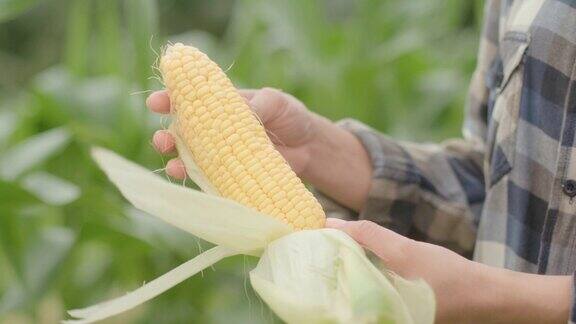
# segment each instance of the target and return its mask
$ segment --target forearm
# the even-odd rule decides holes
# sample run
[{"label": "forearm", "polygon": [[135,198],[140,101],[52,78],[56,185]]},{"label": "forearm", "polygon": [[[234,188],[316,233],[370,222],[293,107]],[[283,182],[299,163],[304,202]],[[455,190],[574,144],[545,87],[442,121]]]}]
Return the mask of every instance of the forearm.
[{"label": "forearm", "polygon": [[463,308],[468,309],[467,316],[479,323],[566,323],[568,319],[571,305],[572,285],[572,276],[560,276],[540,275],[523,273],[476,264],[477,279],[473,281],[468,300],[471,304]]},{"label": "forearm", "polygon": [[316,132],[313,140],[308,147],[309,160],[301,176],[322,192],[343,205],[357,211],[361,210],[367,198],[371,182],[372,168],[369,156],[361,143],[352,133],[337,126],[332,122],[318,115],[313,115]]}]

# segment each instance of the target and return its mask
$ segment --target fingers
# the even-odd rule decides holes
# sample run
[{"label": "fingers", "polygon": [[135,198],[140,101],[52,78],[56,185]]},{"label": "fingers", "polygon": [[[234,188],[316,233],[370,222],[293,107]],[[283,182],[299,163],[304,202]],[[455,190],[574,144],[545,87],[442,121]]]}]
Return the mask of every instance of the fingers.
[{"label": "fingers", "polygon": [[[146,100],[146,104],[151,111],[162,114],[166,114],[170,113],[170,100],[166,90],[160,90],[152,93]],[[155,132],[152,139],[153,145],[156,151],[162,154],[167,154],[175,152],[175,141],[172,135],[167,130],[160,130]],[[185,166],[182,160],[178,158],[175,158],[168,161],[166,165],[166,173],[171,177],[178,179],[184,179],[186,176]]]},{"label": "fingers", "polygon": [[248,102],[254,97],[255,93],[259,90],[254,89],[239,89],[238,91],[242,97],[243,96]]},{"label": "fingers", "polygon": [[[270,107],[278,108],[283,106],[285,99],[280,91],[272,88],[257,89],[241,89],[239,92],[253,108],[263,122],[270,120],[278,110]],[[151,93],[146,100],[146,104],[150,110],[156,113],[165,114],[170,113],[170,100],[166,90],[161,90]],[[160,130],[153,135],[153,145],[156,151],[162,154],[169,154],[175,152],[175,141],[172,135],[168,131]],[[166,173],[170,176],[177,179],[184,179],[186,175],[185,167],[181,159],[176,158],[169,161],[166,166]]]},{"label": "fingers", "polygon": [[[272,113],[276,111],[276,109],[270,109],[270,107],[278,108],[283,106],[286,101],[281,91],[271,88],[264,88],[262,89],[240,89],[239,92],[252,107],[262,120],[264,122],[273,117]],[[150,110],[156,113],[165,114],[170,113],[170,100],[166,90],[161,90],[151,93],[146,100],[146,104]]]},{"label": "fingers", "polygon": [[352,237],[356,241],[364,247],[372,252],[382,259],[387,263],[394,264],[401,262],[403,258],[407,257],[405,253],[407,249],[413,241],[388,229],[378,225],[373,222],[364,220],[358,221],[346,221],[334,218],[328,218],[326,222],[326,227],[338,229],[343,231]]},{"label": "fingers", "polygon": [[[163,130],[159,130],[154,133],[153,138],[153,145],[156,151],[162,154],[167,154],[172,153],[176,151],[176,147],[174,137],[167,131]],[[166,173],[171,177],[178,179],[184,179],[186,176],[186,172],[185,167],[183,161],[179,158],[175,158],[168,161],[166,165]]]},{"label": "fingers", "polygon": [[[160,130],[155,132],[153,136],[153,145],[156,151],[162,154],[167,154],[172,153],[176,151],[175,141],[172,135],[168,131]],[[186,172],[185,167],[183,161],[179,158],[175,158],[168,161],[166,165],[166,172],[169,176],[180,180],[186,178]]]},{"label": "fingers", "polygon": [[162,114],[166,114],[170,113],[170,100],[168,94],[166,90],[159,90],[161,91],[156,91],[149,95],[146,100],[146,104],[151,111]]},{"label": "fingers", "polygon": [[[152,111],[156,113],[165,114],[170,113],[170,100],[168,94],[166,90],[160,90],[154,92],[147,97],[146,102],[147,107]],[[251,100],[258,91],[259,90],[253,89],[238,89],[240,95],[244,97],[248,103]]]},{"label": "fingers", "polygon": [[176,158],[169,160],[167,164],[166,165],[166,172],[169,176],[174,178],[177,179],[183,179],[186,177],[186,173],[185,166],[183,162],[180,158]]},{"label": "fingers", "polygon": [[159,130],[154,133],[153,138],[153,144],[156,151],[162,154],[174,153],[175,149],[175,141],[172,135],[168,131],[164,130]]},{"label": "fingers", "polygon": [[287,98],[282,92],[276,89],[272,88],[262,88],[262,89],[255,91],[252,95],[251,99],[249,100],[249,104],[259,117],[263,124],[265,124],[278,116],[284,109],[288,103]]}]

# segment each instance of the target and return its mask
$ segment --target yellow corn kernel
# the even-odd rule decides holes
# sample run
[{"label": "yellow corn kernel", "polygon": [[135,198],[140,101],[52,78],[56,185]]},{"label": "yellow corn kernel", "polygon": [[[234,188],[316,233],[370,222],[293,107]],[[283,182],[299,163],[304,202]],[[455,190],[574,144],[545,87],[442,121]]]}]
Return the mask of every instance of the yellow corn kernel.
[{"label": "yellow corn kernel", "polygon": [[[325,215],[320,205],[314,197],[306,188],[271,142],[261,124],[221,69],[204,54],[194,47],[186,46],[179,43],[168,47],[160,62],[160,69],[169,94],[172,100],[176,130],[185,143],[198,166],[223,197],[237,201],[268,215],[283,221],[295,229],[312,229],[324,227]],[[224,180],[223,173],[229,178]]]}]

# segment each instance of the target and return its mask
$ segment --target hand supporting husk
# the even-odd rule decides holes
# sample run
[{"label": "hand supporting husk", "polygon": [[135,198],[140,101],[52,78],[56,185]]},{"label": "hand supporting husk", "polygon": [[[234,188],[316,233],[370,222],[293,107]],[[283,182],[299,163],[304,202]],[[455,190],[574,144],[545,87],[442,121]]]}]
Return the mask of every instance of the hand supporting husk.
[{"label": "hand supporting husk", "polygon": [[407,281],[392,274],[391,281],[368,260],[362,248],[346,234],[334,229],[321,229],[296,232],[274,241],[268,246],[255,269],[250,272],[251,284],[256,291],[276,313],[281,318],[289,323],[433,323],[435,312],[433,292],[424,281]]}]

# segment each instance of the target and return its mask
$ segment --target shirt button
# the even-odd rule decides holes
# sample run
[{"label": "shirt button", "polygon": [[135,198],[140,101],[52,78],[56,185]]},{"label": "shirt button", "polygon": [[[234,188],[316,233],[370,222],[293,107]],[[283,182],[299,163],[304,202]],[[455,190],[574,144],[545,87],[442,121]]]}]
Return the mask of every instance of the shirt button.
[{"label": "shirt button", "polygon": [[571,198],[576,196],[576,181],[574,180],[566,180],[563,185],[563,191],[567,196],[571,197]]}]

